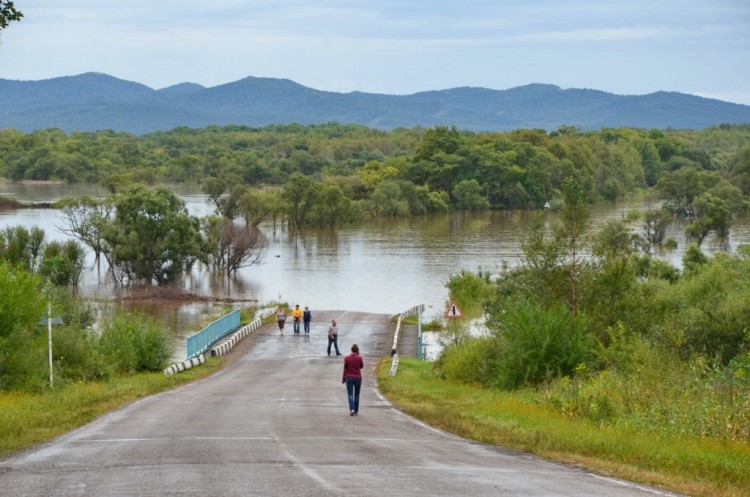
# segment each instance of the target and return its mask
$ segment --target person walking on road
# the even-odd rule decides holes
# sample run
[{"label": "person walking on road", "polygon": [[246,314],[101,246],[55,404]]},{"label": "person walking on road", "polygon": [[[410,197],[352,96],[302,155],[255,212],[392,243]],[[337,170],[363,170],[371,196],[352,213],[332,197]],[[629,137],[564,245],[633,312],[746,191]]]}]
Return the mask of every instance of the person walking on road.
[{"label": "person walking on road", "polygon": [[311,318],[311,311],[310,311],[308,306],[305,306],[305,309],[303,313],[303,317],[304,331],[306,336],[309,336],[310,332]]},{"label": "person walking on road", "polygon": [[284,326],[286,318],[286,315],[284,309],[280,306],[277,311],[277,321],[279,329],[279,335],[283,335]]},{"label": "person walking on road", "polygon": [[300,332],[300,322],[302,318],[303,313],[298,304],[296,304],[292,312],[293,324],[293,328],[294,334],[298,335]]},{"label": "person walking on road", "polygon": [[342,355],[340,354],[337,342],[338,332],[337,323],[335,319],[333,319],[331,324],[328,329],[328,346],[327,351],[329,357],[331,354],[331,345],[333,345],[337,356]]},{"label": "person walking on road", "polygon": [[359,354],[359,349],[357,344],[353,344],[351,348],[351,354],[344,357],[344,364],[342,382],[346,384],[350,416],[358,416],[359,403],[362,381],[362,377],[361,370],[364,366],[362,357]]}]

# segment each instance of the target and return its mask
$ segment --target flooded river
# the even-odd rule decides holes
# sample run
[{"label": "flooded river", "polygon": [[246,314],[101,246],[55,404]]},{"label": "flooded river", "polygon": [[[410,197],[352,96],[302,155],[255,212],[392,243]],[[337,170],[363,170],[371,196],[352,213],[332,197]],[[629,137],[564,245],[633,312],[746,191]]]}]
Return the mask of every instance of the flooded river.
[{"label": "flooded river", "polygon": [[[268,251],[261,264],[241,269],[236,278],[215,277],[204,269],[197,269],[181,283],[183,288],[202,295],[254,300],[261,304],[273,301],[282,301],[321,310],[351,310],[379,313],[397,313],[418,304],[425,304],[424,320],[442,317],[446,309],[448,296],[445,284],[449,277],[465,269],[498,272],[504,262],[511,266],[520,263],[522,243],[532,212],[506,212],[458,213],[380,220],[329,230],[306,230],[297,237],[267,222],[259,226],[270,242]],[[127,305],[157,316],[179,337],[197,332],[196,325],[221,311],[221,305],[205,303],[154,303],[139,301]],[[66,196],[107,195],[106,190],[84,185],[32,185],[0,184],[0,194],[31,202],[53,201]],[[58,211],[49,209],[24,209],[0,213],[0,229],[11,225],[38,226],[44,230],[48,240],[63,240],[67,238],[55,227],[61,224]],[[98,300],[109,300],[116,291],[103,266],[100,272],[93,266],[93,254],[89,254],[88,264],[80,289],[81,296]],[[724,248],[713,237],[704,241],[703,251],[734,250],[740,243],[750,243],[750,219],[735,220],[728,245]],[[596,206],[594,210],[595,224],[611,218],[620,218],[630,211],[649,207],[642,200]],[[201,216],[211,213],[212,209],[197,187],[176,186],[175,190],[185,201],[191,213]],[[684,225],[675,222],[668,235],[678,240],[678,249],[656,255],[678,266],[685,246]],[[556,221],[555,213],[544,213],[551,224]],[[634,229],[640,229],[641,221],[634,221]]]}]

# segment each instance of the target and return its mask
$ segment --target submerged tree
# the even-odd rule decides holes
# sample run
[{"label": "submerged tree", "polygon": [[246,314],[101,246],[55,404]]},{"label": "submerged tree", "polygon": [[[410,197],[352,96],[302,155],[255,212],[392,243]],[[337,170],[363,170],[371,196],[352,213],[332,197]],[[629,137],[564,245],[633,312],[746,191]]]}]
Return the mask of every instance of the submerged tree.
[{"label": "submerged tree", "polygon": [[136,186],[126,193],[118,196],[115,202],[116,213],[113,222],[105,227],[104,238],[107,244],[107,257],[114,273],[119,281],[142,281],[149,284],[153,283],[162,284],[172,282],[180,275],[191,267],[201,253],[200,220],[188,213],[183,201],[167,188],[161,187],[152,190],[142,186]]},{"label": "submerged tree", "polygon": [[694,222],[687,226],[686,231],[687,236],[695,240],[699,247],[707,235],[712,231],[722,240],[728,237],[731,224],[731,213],[727,204],[724,200],[707,193],[698,198],[695,202],[695,208],[696,218]]},{"label": "submerged tree", "polygon": [[240,226],[232,221],[217,217],[212,217],[204,220],[204,232],[208,249],[207,260],[215,270],[223,271],[228,277],[234,274],[241,268],[250,266],[258,263],[262,260],[267,248],[267,242],[260,230],[253,226]]},{"label": "submerged tree", "polygon": [[85,195],[78,199],[65,198],[58,203],[62,217],[62,225],[56,226],[58,230],[79,240],[93,250],[95,255],[95,263],[99,263],[101,255],[106,249],[106,243],[103,235],[105,226],[111,222],[111,217],[114,211],[114,203],[112,197],[100,200]]},{"label": "submerged tree", "polygon": [[310,211],[317,202],[319,192],[316,183],[309,178],[299,173],[294,173],[290,178],[283,190],[285,199],[287,203],[287,215],[290,226],[296,230],[300,228],[305,224],[307,216]]},{"label": "submerged tree", "polygon": [[666,235],[666,231],[669,225],[672,221],[672,215],[665,209],[649,209],[644,216],[643,235],[649,247],[658,246],[662,244]]}]

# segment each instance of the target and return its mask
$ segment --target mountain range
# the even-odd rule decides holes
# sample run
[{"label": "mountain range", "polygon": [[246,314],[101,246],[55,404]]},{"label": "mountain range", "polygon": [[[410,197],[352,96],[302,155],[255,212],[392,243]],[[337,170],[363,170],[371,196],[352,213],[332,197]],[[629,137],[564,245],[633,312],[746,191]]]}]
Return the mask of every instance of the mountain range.
[{"label": "mountain range", "polygon": [[725,123],[750,123],[750,106],[737,104],[680,93],[662,91],[644,95],[619,95],[591,89],[565,89],[549,84],[531,84],[504,90],[464,87],[402,95],[390,95],[359,92],[341,93],[312,89],[286,79],[248,77],[234,82],[212,87],[186,83],[156,90],[142,84],[99,73],[84,74],[34,81],[0,80],[0,128],[13,128],[28,132],[38,129],[59,128],[66,132],[110,129],[138,134],[184,126],[196,128],[212,125],[244,125],[258,127],[273,124],[313,124],[329,122],[352,123],[385,130],[402,127],[446,125],[473,131],[502,131],[521,128],[539,128],[551,131],[563,125],[570,125],[585,130],[615,127],[698,129]]}]

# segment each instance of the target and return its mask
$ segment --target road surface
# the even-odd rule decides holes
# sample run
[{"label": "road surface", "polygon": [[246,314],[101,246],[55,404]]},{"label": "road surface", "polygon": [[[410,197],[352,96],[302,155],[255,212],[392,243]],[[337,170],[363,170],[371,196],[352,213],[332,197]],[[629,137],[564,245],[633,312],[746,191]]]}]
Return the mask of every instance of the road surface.
[{"label": "road surface", "polygon": [[[372,369],[380,356],[388,355],[394,324],[384,315],[347,312],[315,312],[311,338],[293,336],[290,322],[282,338],[274,324],[264,326],[241,342],[222,371],[206,379],[133,403],[52,441],[0,461],[0,496],[128,496],[285,496],[419,496],[576,496],[639,497],[668,494],[638,485],[602,477],[520,453],[476,443],[433,429],[399,412],[378,394]],[[352,343],[359,343],[366,366],[359,417],[349,417],[345,388],[341,383],[342,357],[326,356],[326,329],[332,317],[338,320],[342,353],[348,352]]]}]

